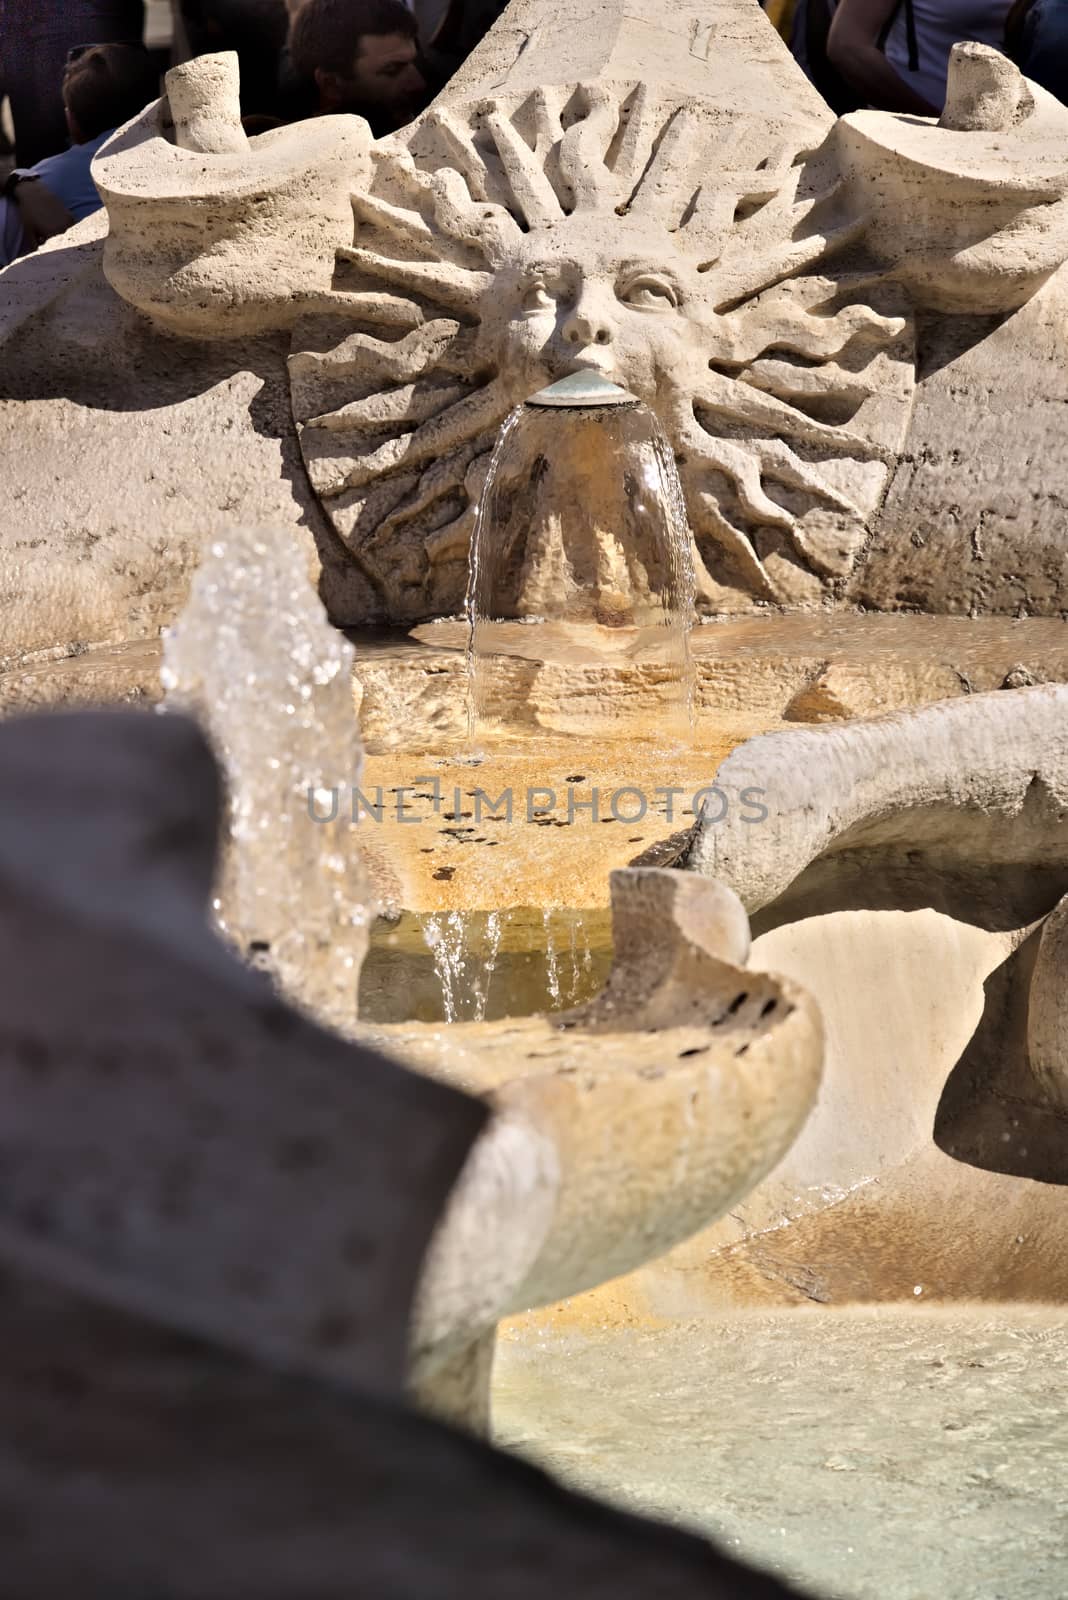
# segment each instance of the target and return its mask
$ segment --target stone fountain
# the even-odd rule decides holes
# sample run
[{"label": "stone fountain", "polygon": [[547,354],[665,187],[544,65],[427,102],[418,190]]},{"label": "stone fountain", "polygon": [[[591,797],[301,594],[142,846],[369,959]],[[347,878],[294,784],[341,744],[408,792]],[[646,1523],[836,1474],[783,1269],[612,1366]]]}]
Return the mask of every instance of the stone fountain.
[{"label": "stone fountain", "polygon": [[[430,1078],[441,1107],[482,1107],[430,1181],[401,1283],[374,1303],[405,1328],[389,1391],[544,1459],[566,1477],[630,1506],[715,1529],[783,1574],[855,1596],[914,1594],[937,1567],[940,1591],[965,1596],[975,1547],[940,1533],[1015,1507],[997,1568],[1008,1592],[1047,1600],[1063,1588],[1052,1497],[1064,1451],[1018,1430],[1054,1414],[1068,1294],[1062,936],[1068,879],[1068,689],[1064,314],[1068,297],[1068,111],[990,49],[958,46],[940,122],[863,111],[835,121],[751,0],[671,1],[652,22],[617,0],[518,0],[421,119],[385,141],[345,116],[245,138],[232,59],[209,56],[169,75],[166,98],[114,136],[93,168],[108,210],[3,275],[1,423],[12,448],[0,574],[20,603],[0,611],[0,703],[6,710],[160,698],[161,627],[168,694],[206,723],[228,780],[230,826],[215,913],[229,939],[308,1015]],[[9,1256],[118,1311],[149,1315],[318,1382],[366,1385],[345,1239],[313,1253],[304,1276],[271,1282],[260,1231],[238,1206],[222,1283],[195,1260],[195,1212],[160,1257],[107,1229],[105,1200],[33,1227],[53,1175],[72,1171],[31,1077]],[[645,664],[619,648],[640,583],[607,468],[570,502],[585,530],[568,546],[566,492],[541,516],[526,486],[595,452],[574,426],[509,469],[509,419],[563,384],[642,408],[677,493],[689,598],[701,617],[685,642],[692,724],[658,725]],[[487,517],[520,537],[506,605],[474,614],[513,633],[489,677],[495,737],[471,739],[466,594]],[[203,1124],[208,1031],[191,1051],[167,1171]],[[919,1483],[905,1559],[882,1543],[907,1473]],[[581,646],[552,608],[565,594],[596,598]],[[276,1260],[305,1259],[300,1220],[278,1216]],[[297,1171],[319,1137],[280,1102]],[[121,1221],[141,1214],[135,1162],[110,1199]],[[331,1075],[303,1091],[345,1122]],[[530,621],[559,625],[547,648],[531,645]],[[93,1166],[107,1171],[105,1096]],[[859,1532],[845,1545],[841,1484]],[[764,1486],[785,1455],[782,1495]]]}]

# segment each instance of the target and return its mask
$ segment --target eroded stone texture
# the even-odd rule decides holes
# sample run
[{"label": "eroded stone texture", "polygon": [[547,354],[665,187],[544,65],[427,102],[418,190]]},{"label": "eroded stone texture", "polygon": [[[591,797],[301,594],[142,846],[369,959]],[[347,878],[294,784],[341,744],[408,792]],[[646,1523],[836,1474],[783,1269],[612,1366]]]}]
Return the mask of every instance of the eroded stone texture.
[{"label": "eroded stone texture", "polygon": [[[439,1028],[400,1026],[366,1036],[426,1071],[487,1095],[496,1119],[472,1152],[431,1247],[413,1321],[413,1377],[422,1400],[447,1414],[484,1424],[488,1415],[489,1356],[486,1343],[500,1317],[574,1294],[656,1257],[731,1207],[775,1166],[797,1135],[815,1098],[822,1056],[821,1019],[803,991],[763,971],[745,971],[750,936],[746,916],[733,892],[687,874],[651,869],[612,874],[614,961],[604,992],[585,1007],[543,1018]],[[482,1375],[481,1404],[472,1368]]]},{"label": "eroded stone texture", "polygon": [[546,1590],[600,1600],[786,1600],[797,1591],[736,1563],[696,1536],[635,1518],[566,1490],[536,1468],[367,1392],[357,1394],[279,1374],[24,1274],[4,1270],[0,1277],[0,1403],[6,1423],[0,1443],[0,1497],[6,1589],[24,1600],[63,1600],[76,1593],[122,1596],[165,1594],[172,1600],[308,1600],[411,1600],[542,1600]]},{"label": "eroded stone texture", "polygon": [[1066,608],[1065,504],[1068,499],[1068,455],[1063,418],[1068,398],[1068,372],[1059,355],[1068,309],[1068,275],[1062,269],[1022,308],[1007,318],[957,319],[930,328],[908,444],[894,471],[883,508],[874,523],[871,544],[852,581],[851,594],[869,609],[946,611],[973,617],[993,613],[1023,617],[1064,615]]},{"label": "eroded stone texture", "polygon": [[[109,211],[110,227],[104,266],[112,286],[165,327],[202,336],[232,338],[292,322],[295,316],[318,307],[330,285],[336,248],[347,243],[351,228],[350,188],[366,179],[370,134],[365,121],[351,116],[320,117],[272,130],[249,142],[241,126],[236,56],[231,53],[196,58],[167,74],[168,99],[150,107],[110,141],[93,175]],[[172,141],[163,137],[161,110],[170,113]],[[147,173],[139,159],[146,144],[153,155]]]},{"label": "eroded stone texture", "polygon": [[336,615],[374,613],[367,586],[347,559],[338,567],[339,545],[308,487],[292,423],[283,340],[270,335],[205,345],[164,334],[122,302],[100,275],[104,218],[96,216],[4,272],[0,304],[0,474],[5,490],[0,511],[0,665],[75,653],[88,645],[155,637],[180,611],[200,558],[220,528],[262,523],[287,528]]},{"label": "eroded stone texture", "polygon": [[202,735],[187,719],[114,712],[13,720],[0,729],[0,1067],[4,1113],[0,1136],[0,1260],[179,1329],[348,1386],[400,1393],[412,1293],[430,1232],[486,1114],[476,1102],[327,1033],[280,1002],[263,977],[242,966],[207,926],[220,800],[217,774]]},{"label": "eroded stone texture", "polygon": [[[654,44],[646,24],[606,4],[603,37],[570,52],[570,12],[547,29],[534,3],[509,16],[428,113],[403,134],[376,144],[368,182],[354,187],[355,245],[339,248],[331,315],[297,326],[291,366],[295,414],[311,483],[383,610],[402,621],[459,608],[473,517],[495,437],[511,406],[570,371],[593,366],[653,405],[681,464],[705,607],[715,610],[768,601],[806,606],[844,597],[908,435],[918,359],[916,313],[999,315],[1022,306],[1068,254],[1068,166],[1061,157],[1068,113],[994,52],[971,44],[956,51],[941,123],[863,112],[834,123],[817,109],[758,11],[724,0],[708,26],[684,4],[669,6]],[[144,217],[173,156],[144,130],[101,159],[101,180],[142,190]],[[210,332],[210,298],[187,306],[160,262],[134,244],[136,272],[121,277],[122,292],[164,319],[172,299],[189,325]],[[248,211],[223,141],[197,178],[198,191]],[[120,261],[137,229],[117,213],[108,261]],[[295,317],[297,306],[281,293],[270,315]],[[202,271],[218,271],[206,237]],[[182,249],[195,249],[195,229],[185,229]],[[263,296],[255,273],[250,305]]]},{"label": "eroded stone texture", "polygon": [[[175,358],[150,338],[129,399],[136,458],[155,452],[183,474],[181,533],[152,481],[102,468],[119,441],[80,399],[45,406],[39,375],[64,366],[66,332],[50,320],[41,272],[18,263],[5,282],[37,284],[15,319],[14,372],[43,318],[48,330],[33,360],[35,413],[16,412],[17,440],[56,425],[75,434],[48,452],[80,465],[32,484],[37,502],[58,495],[71,538],[47,583],[25,559],[25,514],[8,500],[7,567],[28,589],[6,655],[115,640],[125,604],[140,632],[174,615],[208,522],[230,505],[244,522],[279,518],[238,501],[280,493],[294,524],[310,526],[332,617],[340,623],[416,620],[455,611],[463,600],[469,532],[495,432],[512,402],[576,366],[601,366],[653,405],[679,457],[707,611],[834,604],[1057,615],[1066,609],[1060,502],[1068,497],[1068,466],[1049,441],[1063,372],[1058,266],[1068,253],[1066,111],[983,46],[957,49],[942,124],[869,112],[834,122],[751,0],[720,0],[709,14],[676,0],[648,20],[617,0],[586,8],[517,0],[434,106],[404,133],[372,145],[358,118],[325,118],[246,141],[236,122],[231,65],[204,57],[175,78],[174,143],[152,109],[110,143],[95,167],[111,211],[106,270],[123,294],[163,326],[209,341],[247,337],[245,347],[189,346],[182,360],[200,373],[247,374],[264,329],[293,327],[292,396],[303,460],[286,418],[273,453],[247,437],[254,392],[239,378],[204,420],[227,439],[226,458],[191,447],[144,400],[144,374],[168,374]],[[73,288],[58,271],[52,289],[79,313],[82,368],[111,368],[126,328],[112,298],[86,315],[96,267]],[[110,517],[76,485],[122,482],[120,506]]]},{"label": "eroded stone texture", "polygon": [[749,828],[732,816],[699,825],[690,847],[689,864],[733,884],[752,913],[760,956],[815,992],[828,1023],[828,1066],[817,1110],[776,1174],[735,1211],[732,1222],[684,1248],[674,1264],[695,1273],[710,1295],[746,1299],[1038,1298],[1062,1301],[1068,1294],[1068,1165],[1065,1161],[1062,898],[1068,887],[1068,695],[1062,687],[1043,686],[963,699],[848,727],[774,733],[742,745],[719,769],[718,783],[762,788],[769,818]]},{"label": "eroded stone texture", "polygon": [[[733,892],[689,874],[620,873],[614,882],[617,958],[604,994],[575,1012],[501,1027],[379,1032],[374,1041],[488,1099],[491,1121],[477,1102],[320,1031],[224,949],[207,927],[220,794],[204,738],[186,718],[99,713],[16,720],[0,729],[3,799],[0,849],[4,1120],[0,1135],[0,1258],[100,1298],[291,1368],[351,1385],[398,1387],[411,1325],[411,1380],[421,1397],[471,1424],[485,1420],[492,1335],[500,1316],[591,1285],[650,1259],[721,1212],[770,1170],[792,1141],[814,1101],[823,1051],[819,1016],[802,989],[742,968],[748,947],[748,920]],[[421,1270],[435,1216],[443,1218]]]}]

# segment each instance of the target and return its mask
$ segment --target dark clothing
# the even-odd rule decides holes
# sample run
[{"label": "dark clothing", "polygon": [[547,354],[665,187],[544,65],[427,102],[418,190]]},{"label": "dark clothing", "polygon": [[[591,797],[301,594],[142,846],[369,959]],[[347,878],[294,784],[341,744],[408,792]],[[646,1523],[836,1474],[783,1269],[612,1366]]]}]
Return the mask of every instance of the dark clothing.
[{"label": "dark clothing", "polygon": [[67,148],[69,139],[62,97],[62,80],[68,52],[73,46],[142,40],[144,21],[143,0],[0,0],[0,75],[9,96],[15,129],[16,157],[20,167],[28,167]]},{"label": "dark clothing", "polygon": [[180,0],[179,11],[192,55],[234,50],[239,57],[241,109],[244,115],[284,116],[277,98],[279,58],[287,35],[288,17],[284,0]]},{"label": "dark clothing", "polygon": [[1068,105],[1068,0],[1035,0],[1024,16],[1017,47],[1013,55],[1023,74]]},{"label": "dark clothing", "polygon": [[428,81],[434,92],[438,92],[473,51],[504,11],[508,0],[452,0],[441,23],[424,51],[428,72]]}]

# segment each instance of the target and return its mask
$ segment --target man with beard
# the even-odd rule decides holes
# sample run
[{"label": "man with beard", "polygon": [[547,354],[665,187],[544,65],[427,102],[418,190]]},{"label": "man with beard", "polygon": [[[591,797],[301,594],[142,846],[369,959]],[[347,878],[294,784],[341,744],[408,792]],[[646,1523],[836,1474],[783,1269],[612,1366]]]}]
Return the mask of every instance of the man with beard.
[{"label": "man with beard", "polygon": [[428,101],[428,84],[421,68],[417,22],[402,0],[303,0],[291,22],[288,49],[291,67],[304,92],[305,104],[291,109],[292,116],[348,112],[367,119],[375,137],[381,137],[409,123]]}]

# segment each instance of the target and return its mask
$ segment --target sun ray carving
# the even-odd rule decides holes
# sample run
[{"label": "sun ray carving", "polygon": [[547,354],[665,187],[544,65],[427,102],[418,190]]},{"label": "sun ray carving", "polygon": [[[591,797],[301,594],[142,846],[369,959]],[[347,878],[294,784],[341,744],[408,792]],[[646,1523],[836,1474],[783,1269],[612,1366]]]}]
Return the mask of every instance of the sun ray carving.
[{"label": "sun ray carving", "polygon": [[497,431],[514,404],[568,371],[595,366],[640,395],[657,413],[678,458],[706,600],[813,601],[845,579],[886,486],[889,465],[904,436],[914,386],[914,334],[908,306],[893,284],[874,276],[854,247],[863,228],[825,155],[772,144],[757,150],[751,125],[726,123],[699,105],[671,103],[644,85],[581,85],[433,110],[408,132],[377,144],[370,189],[353,197],[354,244],[339,255],[329,313],[298,327],[291,367],[293,402],[310,477],[330,517],[395,618],[416,620],[460,606],[473,513]]}]

